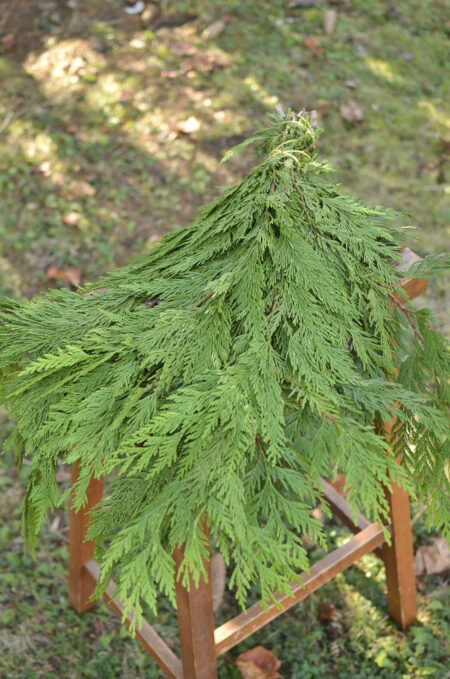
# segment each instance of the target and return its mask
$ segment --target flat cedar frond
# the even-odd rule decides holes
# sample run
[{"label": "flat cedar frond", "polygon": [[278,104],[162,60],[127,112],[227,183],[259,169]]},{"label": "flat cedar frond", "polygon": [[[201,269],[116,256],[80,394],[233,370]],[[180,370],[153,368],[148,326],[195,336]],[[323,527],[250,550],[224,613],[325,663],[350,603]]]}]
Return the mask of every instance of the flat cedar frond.
[{"label": "flat cedar frond", "polygon": [[[0,300],[0,395],[17,426],[9,441],[19,459],[31,455],[31,472],[23,511],[24,537],[31,548],[48,511],[59,501],[55,475],[58,458],[81,469],[74,495],[74,507],[82,508],[90,475],[115,474],[110,491],[93,513],[89,535],[95,542],[102,573],[95,594],[100,596],[113,572],[128,611],[134,605],[139,619],[143,599],[155,610],[158,591],[174,599],[174,547],[187,544],[179,576],[187,584],[190,574],[198,581],[207,549],[202,528],[205,515],[219,548],[232,569],[231,586],[242,606],[251,583],[259,580],[266,603],[309,565],[299,534],[305,533],[324,545],[323,527],[311,517],[311,510],[322,497],[320,478],[339,467],[348,477],[350,503],[355,513],[361,508],[377,520],[387,519],[384,489],[391,479],[409,489],[418,476],[418,492],[427,502],[438,525],[448,531],[445,497],[448,472],[445,441],[448,362],[444,339],[430,327],[428,311],[414,311],[405,300],[392,303],[402,278],[398,270],[400,229],[390,211],[369,208],[342,194],[315,153],[315,133],[306,117],[289,116],[284,120],[274,119],[250,141],[257,144],[260,161],[243,180],[202,211],[194,226],[165,237],[148,255],[79,292],[54,291],[30,301]],[[406,273],[418,277],[443,269],[444,257],[426,258]],[[395,412],[399,417],[391,444],[373,432],[373,423],[387,421]],[[393,461],[396,454],[403,453],[401,466]]]}]

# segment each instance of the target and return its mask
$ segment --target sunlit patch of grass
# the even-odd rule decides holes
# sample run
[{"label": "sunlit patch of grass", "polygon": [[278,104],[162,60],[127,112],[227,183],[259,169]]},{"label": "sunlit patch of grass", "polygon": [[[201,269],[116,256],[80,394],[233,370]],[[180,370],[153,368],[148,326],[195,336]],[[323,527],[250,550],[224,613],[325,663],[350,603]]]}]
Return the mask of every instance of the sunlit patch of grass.
[{"label": "sunlit patch of grass", "polygon": [[245,84],[252,92],[257,94],[263,104],[268,107],[274,107],[279,101],[279,97],[273,94],[271,94],[263,87],[261,83],[256,80],[253,76],[247,76],[244,81]]},{"label": "sunlit patch of grass", "polygon": [[49,135],[44,132],[38,132],[32,137],[22,137],[21,147],[26,159],[32,162],[38,163],[50,158],[54,159],[56,155],[56,145]]},{"label": "sunlit patch of grass", "polygon": [[365,55],[365,62],[370,71],[380,78],[385,79],[389,83],[402,85],[405,83],[405,79],[395,72],[393,65],[386,60],[378,59]]},{"label": "sunlit patch of grass", "polygon": [[116,103],[119,99],[122,88],[121,84],[116,73],[109,72],[105,73],[100,73],[96,78],[95,87],[88,89],[85,100],[88,106],[95,108],[102,109]]},{"label": "sunlit patch of grass", "polygon": [[83,84],[95,81],[97,72],[105,65],[105,58],[93,50],[89,42],[81,39],[58,40],[51,36],[46,42],[46,49],[37,55],[31,52],[23,64],[23,69],[41,83],[42,90],[55,101],[60,102],[64,101],[83,89]]},{"label": "sunlit patch of grass", "polygon": [[446,103],[441,100],[432,101],[423,99],[418,102],[418,107],[424,111],[427,117],[434,123],[435,123],[445,131],[450,131],[450,113],[447,109]]}]

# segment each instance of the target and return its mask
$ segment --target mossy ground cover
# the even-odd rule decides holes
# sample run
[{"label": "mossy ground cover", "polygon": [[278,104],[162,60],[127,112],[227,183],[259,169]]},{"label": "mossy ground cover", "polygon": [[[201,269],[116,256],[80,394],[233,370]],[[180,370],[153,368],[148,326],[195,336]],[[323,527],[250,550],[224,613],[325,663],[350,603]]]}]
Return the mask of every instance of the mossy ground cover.
[{"label": "mossy ground cover", "polygon": [[[7,4],[0,26],[0,175],[0,293],[30,296],[53,285],[69,285],[63,274],[74,268],[84,283],[150,249],[162,234],[190,223],[199,206],[221,193],[220,187],[241,177],[252,161],[250,154],[221,166],[222,151],[247,136],[277,104],[318,110],[323,131],[319,152],[331,159],[345,188],[369,204],[382,204],[406,211],[418,239],[409,243],[422,255],[443,250],[448,220],[448,190],[445,165],[450,123],[446,69],[449,30],[445,1],[350,2],[293,9],[287,2],[163,2],[158,16],[145,27],[139,17],[126,17],[120,0],[60,3],[19,1]],[[23,554],[19,514],[28,466],[17,474],[9,454],[1,458],[0,587],[0,676],[14,679],[24,677],[161,677],[161,673],[102,604],[80,619],[67,605],[67,513],[61,511],[50,520],[41,540],[36,562]],[[220,678],[240,676],[231,658],[260,642],[280,656],[284,677],[406,677],[445,676],[446,601],[443,577],[429,578],[422,586],[419,621],[406,635],[387,619],[383,571],[374,556],[368,558],[228,654],[220,663]],[[342,632],[331,654],[328,628],[317,621],[322,600],[332,602],[340,613]],[[176,646],[175,617],[163,602],[155,626]],[[432,279],[428,302],[444,319],[444,283]],[[353,99],[362,111],[363,120],[355,125],[341,118],[340,106]],[[223,31],[214,39],[201,38],[204,27],[228,14]],[[323,33],[323,10],[332,6],[339,12],[332,35]],[[418,520],[414,526],[416,547],[429,539]],[[346,535],[330,523],[330,545]],[[232,606],[225,600],[219,615],[225,618]],[[191,133],[183,123],[193,117],[196,122]],[[51,268],[61,273],[56,281],[48,278]],[[60,483],[68,483],[63,469]]]}]

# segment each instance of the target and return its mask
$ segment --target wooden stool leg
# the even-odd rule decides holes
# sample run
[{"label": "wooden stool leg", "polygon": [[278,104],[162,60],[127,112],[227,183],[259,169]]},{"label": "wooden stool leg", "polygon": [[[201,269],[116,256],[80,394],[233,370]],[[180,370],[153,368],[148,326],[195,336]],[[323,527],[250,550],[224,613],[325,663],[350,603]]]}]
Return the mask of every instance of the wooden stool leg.
[{"label": "wooden stool leg", "polygon": [[[87,504],[77,514],[71,507],[70,520],[69,563],[69,601],[77,613],[81,614],[95,606],[95,602],[87,602],[94,589],[94,585],[91,578],[84,569],[84,564],[93,559],[94,546],[93,542],[84,542],[88,526],[88,512],[101,500],[103,493],[103,479],[96,479],[92,478],[87,491]],[[74,464],[72,470],[72,484],[76,483],[78,476],[78,465]]]},{"label": "wooden stool leg", "polygon": [[[197,588],[191,580],[189,591],[178,582],[176,582],[176,588],[177,610],[183,672],[183,679],[217,679],[216,653],[214,638],[214,619],[212,597],[210,561],[205,564],[208,574],[208,583],[202,577]],[[183,549],[177,549],[174,553],[174,558],[178,569],[183,557]],[[206,527],[204,532],[208,532]]]},{"label": "wooden stool leg", "polygon": [[[391,546],[385,543],[382,548],[382,557],[385,564],[388,595],[388,607],[391,618],[404,629],[411,625],[417,618],[417,610],[412,537],[412,530],[410,516],[410,505],[408,493],[392,482],[390,490],[386,490],[387,498],[389,502],[391,523]],[[387,440],[391,440],[392,432],[396,419],[395,417],[389,422],[385,422],[384,429]]]},{"label": "wooden stool leg", "polygon": [[392,535],[392,541],[390,546],[385,543],[383,547],[383,557],[385,562],[389,611],[391,618],[404,629],[410,625],[416,620],[417,612],[413,549],[409,498],[407,492],[393,483],[392,491],[389,495]]}]

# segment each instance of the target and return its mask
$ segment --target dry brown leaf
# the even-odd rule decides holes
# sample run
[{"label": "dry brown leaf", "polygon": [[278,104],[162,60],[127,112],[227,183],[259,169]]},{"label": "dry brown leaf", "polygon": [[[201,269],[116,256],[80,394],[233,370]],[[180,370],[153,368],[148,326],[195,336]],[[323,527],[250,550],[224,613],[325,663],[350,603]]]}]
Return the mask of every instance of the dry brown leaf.
[{"label": "dry brown leaf", "polygon": [[13,33],[9,33],[0,37],[0,51],[6,52],[13,48],[15,41],[15,37]]},{"label": "dry brown leaf", "polygon": [[90,638],[95,638],[102,634],[104,626],[102,620],[98,619],[97,619],[92,622],[91,627],[92,632],[91,630]]},{"label": "dry brown leaf", "polygon": [[181,63],[181,67],[185,72],[192,71],[210,72],[217,67],[225,67],[230,64],[230,60],[228,56],[224,54],[217,54],[211,51],[208,51],[203,53],[198,53],[192,56],[192,58]]},{"label": "dry brown leaf", "polygon": [[213,70],[215,66],[215,55],[207,52],[207,53],[198,54],[194,56],[190,63],[190,70],[205,72],[209,72]]},{"label": "dry brown leaf", "polygon": [[81,272],[77,269],[72,267],[67,269],[64,273],[65,273],[64,280],[68,283],[75,287],[79,286],[81,281]]},{"label": "dry brown leaf", "polygon": [[357,124],[363,121],[363,112],[359,105],[355,101],[351,99],[346,104],[341,104],[340,108],[340,112],[343,119],[353,124]]},{"label": "dry brown leaf", "polygon": [[92,196],[95,195],[96,191],[95,187],[94,187],[86,181],[82,180],[78,180],[71,183],[67,188],[67,192],[66,192],[69,196],[76,197]]},{"label": "dry brown leaf", "polygon": [[450,568],[450,550],[444,538],[434,538],[432,545],[419,547],[415,556],[414,563],[414,570],[416,575],[431,574],[435,574],[442,573]]},{"label": "dry brown leaf", "polygon": [[439,165],[440,165],[439,161],[434,161],[436,162],[425,163],[419,166],[419,170],[418,171],[419,177],[427,176],[436,170],[439,169]]},{"label": "dry brown leaf", "polygon": [[318,56],[324,53],[324,51],[318,38],[312,36],[308,36],[304,38],[303,43],[304,47],[306,47],[312,56]]},{"label": "dry brown leaf", "polygon": [[219,53],[217,54],[213,54],[213,59],[214,67],[224,68],[230,65],[231,61],[229,56],[223,53]]},{"label": "dry brown leaf", "polygon": [[221,54],[219,54],[214,55],[214,60],[213,58],[215,68],[216,66],[222,68],[229,66],[231,62],[230,58],[225,54],[220,53]]},{"label": "dry brown leaf", "polygon": [[46,276],[48,280],[61,280],[75,287],[79,286],[81,279],[81,273],[78,269],[71,267],[67,269],[60,269],[53,266],[48,268],[46,272]]},{"label": "dry brown leaf", "polygon": [[79,213],[75,211],[68,213],[63,219],[63,223],[70,226],[76,226],[78,223],[81,217],[80,213]]},{"label": "dry brown leaf", "polygon": [[319,620],[323,623],[327,623],[331,621],[334,617],[336,612],[336,607],[327,601],[321,601],[319,605]]},{"label": "dry brown leaf", "polygon": [[325,9],[323,16],[323,24],[324,30],[327,35],[331,35],[334,31],[336,23],[337,17],[337,11],[333,9]]},{"label": "dry brown leaf", "polygon": [[248,651],[240,654],[234,662],[240,671],[244,679],[276,679],[282,676],[277,671],[281,665],[281,661],[277,658],[273,652],[260,645]]},{"label": "dry brown leaf", "polygon": [[320,40],[318,38],[311,36],[306,36],[303,41],[303,45],[309,49],[313,48],[317,48],[321,46]]},{"label": "dry brown leaf", "polygon": [[223,19],[219,19],[208,26],[204,29],[200,37],[205,40],[212,40],[216,38],[224,29],[227,23]]},{"label": "dry brown leaf", "polygon": [[200,123],[196,117],[192,116],[187,119],[188,120],[178,122],[175,127],[177,131],[183,134],[187,134],[188,135],[194,133],[200,129]]},{"label": "dry brown leaf", "polygon": [[173,79],[179,77],[182,73],[183,72],[179,70],[169,69],[163,69],[161,72],[161,77],[169,79]]},{"label": "dry brown leaf", "polygon": [[52,280],[59,279],[63,278],[64,274],[64,271],[53,266],[47,269],[46,274],[47,279]]},{"label": "dry brown leaf", "polygon": [[185,56],[189,56],[193,55],[197,53],[197,48],[189,42],[185,41],[179,41],[170,44],[171,51],[176,55]]},{"label": "dry brown leaf", "polygon": [[191,72],[195,73],[196,71],[205,72],[209,72],[213,70],[214,66],[213,60],[207,57],[209,56],[202,54],[197,54],[194,58],[181,62],[181,69],[185,72]]}]

